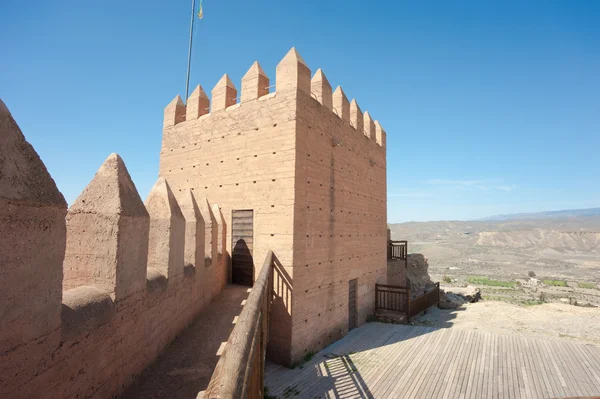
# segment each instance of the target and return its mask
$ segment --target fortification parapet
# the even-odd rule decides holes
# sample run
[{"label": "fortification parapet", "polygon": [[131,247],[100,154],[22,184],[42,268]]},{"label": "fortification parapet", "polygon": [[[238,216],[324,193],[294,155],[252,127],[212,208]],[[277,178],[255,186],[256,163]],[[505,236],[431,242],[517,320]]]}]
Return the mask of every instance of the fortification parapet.
[{"label": "fortification parapet", "polygon": [[268,94],[269,92],[269,79],[257,61],[256,60],[246,73],[242,79],[242,87],[241,102],[245,102],[257,99]]},{"label": "fortification parapet", "polygon": [[277,66],[276,71],[276,92],[282,92],[288,90],[297,90],[310,95],[311,89],[311,72],[306,64],[295,48],[292,48],[280,62]]},{"label": "fortification parapet", "polygon": [[332,109],[332,88],[330,84],[322,70],[323,69],[318,69],[311,81],[311,89],[312,93],[316,98],[322,105],[330,110]]},{"label": "fortification parapet", "polygon": [[[214,218],[217,233],[216,238],[216,255],[217,257],[216,264],[221,265],[228,265],[229,263],[226,257],[227,255],[225,250],[227,241],[227,231],[225,219],[218,204],[212,204],[212,211]],[[226,271],[216,275],[216,283],[221,286],[216,288],[220,290],[226,283],[231,281],[231,271],[224,268],[219,268],[220,271]]]},{"label": "fortification parapet", "polygon": [[377,143],[381,146],[385,148],[386,146],[386,133],[379,122],[380,121],[375,121],[376,137]]},{"label": "fortification parapet", "polygon": [[180,96],[178,94],[166,107],[164,111],[164,118],[163,127],[165,128],[173,126],[186,120],[186,107],[183,102]]},{"label": "fortification parapet", "polygon": [[[65,201],[34,149],[29,145],[4,104],[0,101],[0,241],[3,246],[0,251],[0,312],[3,316],[0,322],[0,397],[15,399],[38,397],[113,397],[118,395],[175,337],[221,289],[226,275],[225,222],[218,225],[205,197],[201,198],[199,207],[192,193],[181,199],[183,212],[164,178],[159,180],[147,200],[148,210],[141,200],[122,159],[116,154],[111,154],[68,211]],[[185,107],[177,97],[164,113],[173,123],[185,119]],[[206,241],[215,244],[214,257],[223,260],[220,265],[205,257]],[[207,213],[208,224],[204,225],[202,213]],[[195,263],[184,268],[185,259]],[[208,229],[211,238],[203,237]]]},{"label": "fortification parapet", "polygon": [[[38,367],[47,360],[52,348],[59,343],[62,290],[62,261],[64,256],[65,246],[67,204],[37,153],[26,140],[5,104],[0,99],[0,304],[0,355],[0,397],[12,397],[3,395],[3,390],[27,381],[43,370]],[[37,359],[36,366],[27,365],[24,359]]]},{"label": "fortification parapet", "polygon": [[[276,91],[269,94],[269,78],[256,60],[242,78],[240,103],[236,104],[237,96],[237,89],[227,74],[223,75],[211,92],[212,97],[210,101],[201,86],[197,86],[184,105],[179,96],[165,107],[165,117],[164,124],[165,132],[174,126],[184,122],[203,120],[205,124],[210,125],[205,118],[210,118],[213,113],[218,113],[227,109],[231,113],[231,119],[234,120],[235,114],[243,104],[251,103],[256,100],[265,100],[277,97],[281,100],[274,103],[266,102],[261,106],[271,108],[280,106],[280,102],[288,96],[292,98],[298,93],[304,93],[310,95],[324,107],[338,116],[343,122],[348,123],[356,130],[382,146],[383,140],[378,138],[374,120],[368,111],[364,115],[355,98],[349,104],[348,99],[340,86],[332,93],[331,84],[322,70],[318,69],[312,78],[310,70],[296,49],[292,48],[279,63],[276,68]],[[177,134],[175,141],[194,145],[198,144],[193,134],[186,130],[163,136],[163,150],[170,147],[169,151],[173,151],[173,143],[165,144],[173,134]],[[292,107],[291,112],[297,111]],[[186,129],[190,126],[185,123]]]},{"label": "fortification parapet", "polygon": [[341,87],[342,86],[337,86],[337,87],[332,96],[332,102],[334,111],[339,118],[346,123],[350,123],[350,104],[346,96]]},{"label": "fortification parapet", "polygon": [[81,286],[64,292],[61,318],[62,320],[62,332],[61,336],[63,340],[72,339],[83,332],[92,330],[101,326],[109,322],[114,313],[114,304],[109,292],[92,286]]},{"label": "fortification parapet", "polygon": [[180,200],[179,205],[186,222],[185,243],[185,249],[184,260],[185,264],[191,264],[197,268],[201,266],[204,267],[205,249],[204,235],[205,223],[192,190],[186,190]]},{"label": "fortification parapet", "polygon": [[200,117],[209,113],[210,107],[210,101],[202,87],[199,84],[196,88],[188,98],[185,106],[186,110],[186,116],[185,120],[191,120],[196,119]]},{"label": "fortification parapet", "polygon": [[123,161],[119,155],[111,154],[105,161],[92,180],[69,209],[67,217],[67,240],[64,267],[63,289],[67,290],[85,285],[92,285],[109,292],[116,301],[120,300],[145,289],[146,267],[148,252],[149,216]]},{"label": "fortification parapet", "polygon": [[351,100],[350,107],[350,124],[355,128],[357,132],[363,133],[364,129],[364,123],[363,114],[355,98]]},{"label": "fortification parapet", "polygon": [[167,182],[164,178],[159,178],[149,194],[145,204],[150,216],[149,251],[148,258],[148,268],[153,268],[159,271],[168,279],[183,274],[184,264],[184,254],[186,222],[181,210],[173,193]]},{"label": "fortification parapet", "polygon": [[237,90],[235,86],[232,82],[226,73],[219,81],[215,86],[211,92],[212,100],[212,112],[217,111],[223,110],[231,106],[236,104]]},{"label": "fortification parapet", "polygon": [[376,141],[376,129],[375,124],[368,111],[366,111],[363,116],[363,127],[365,136],[369,137],[371,140]]}]

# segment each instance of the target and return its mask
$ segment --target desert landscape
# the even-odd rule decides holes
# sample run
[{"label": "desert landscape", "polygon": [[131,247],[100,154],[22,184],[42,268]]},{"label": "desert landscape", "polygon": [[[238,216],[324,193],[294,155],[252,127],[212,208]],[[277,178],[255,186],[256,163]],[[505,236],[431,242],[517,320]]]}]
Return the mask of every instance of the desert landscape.
[{"label": "desert landscape", "polygon": [[393,240],[408,240],[408,251],[412,253],[423,253],[428,260],[431,279],[440,282],[443,288],[450,291],[469,286],[481,289],[484,300],[505,302],[525,306],[531,306],[546,303],[563,303],[572,305],[594,307],[600,305],[600,209],[596,209],[500,216],[474,221],[411,222],[389,225]]}]

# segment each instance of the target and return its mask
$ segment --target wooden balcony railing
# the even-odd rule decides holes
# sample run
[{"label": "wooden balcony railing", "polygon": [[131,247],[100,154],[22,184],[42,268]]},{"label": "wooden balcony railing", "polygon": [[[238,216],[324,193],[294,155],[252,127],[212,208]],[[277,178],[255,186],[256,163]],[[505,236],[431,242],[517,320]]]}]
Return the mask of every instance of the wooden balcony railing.
[{"label": "wooden balcony railing", "polygon": [[407,240],[399,241],[394,241],[390,240],[388,243],[388,258],[393,259],[406,260],[407,256]]},{"label": "wooden balcony railing", "polygon": [[262,268],[227,343],[224,351],[217,364],[203,398],[213,399],[264,398],[264,368],[271,313],[271,307],[273,292],[273,274],[274,254],[269,251]]},{"label": "wooden balcony railing", "polygon": [[376,284],[376,309],[406,312],[408,306],[410,289],[408,287],[400,286]]},{"label": "wooden balcony railing", "polygon": [[439,298],[440,294],[439,283],[436,283],[433,288],[423,290],[419,295],[411,298],[411,291],[409,287],[388,285],[376,284],[376,292],[375,311],[382,310],[388,310],[401,312],[406,314],[407,321],[422,312],[426,312],[428,307],[439,305]]},{"label": "wooden balcony railing", "polygon": [[408,321],[413,317],[423,312],[427,313],[426,312],[428,307],[436,305],[439,305],[439,298],[440,294],[439,287],[439,281],[433,288],[429,290],[425,289],[419,295],[415,297],[410,300],[408,308],[406,312]]}]

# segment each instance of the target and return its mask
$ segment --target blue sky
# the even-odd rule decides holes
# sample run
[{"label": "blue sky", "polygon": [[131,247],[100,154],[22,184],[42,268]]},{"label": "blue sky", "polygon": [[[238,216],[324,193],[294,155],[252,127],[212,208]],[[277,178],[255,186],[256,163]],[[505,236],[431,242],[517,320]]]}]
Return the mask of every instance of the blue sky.
[{"label": "blue sky", "polygon": [[[196,26],[196,44],[193,56],[192,85],[201,84],[209,92],[223,73],[228,73],[236,84],[256,59],[274,81],[276,63],[295,45],[313,72],[322,67],[333,86],[341,84],[346,93],[381,122],[388,134],[388,221],[395,222],[414,220],[471,219],[497,214],[600,206],[600,1],[535,1],[244,1],[204,0],[204,17]],[[157,178],[163,108],[177,94],[184,95],[190,1],[36,1],[24,2],[10,1],[3,3],[0,30],[0,95],[39,154],[70,204],[79,195],[108,154],[115,151],[123,157],[143,199]]]}]

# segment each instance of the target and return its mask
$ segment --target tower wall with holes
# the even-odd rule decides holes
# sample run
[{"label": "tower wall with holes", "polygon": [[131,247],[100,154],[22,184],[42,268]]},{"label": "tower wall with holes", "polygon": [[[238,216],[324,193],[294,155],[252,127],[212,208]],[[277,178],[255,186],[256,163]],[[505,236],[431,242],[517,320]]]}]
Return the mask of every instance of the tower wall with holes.
[{"label": "tower wall with holes", "polygon": [[[368,316],[374,313],[375,283],[387,283],[386,151],[384,142],[385,134],[380,125],[373,120],[368,112],[362,113],[355,99],[349,102],[340,86],[334,91],[322,71],[318,70],[310,82],[299,91],[297,107],[297,164],[296,183],[298,195],[296,199],[297,211],[295,229],[297,258],[299,263],[294,266],[293,325],[292,359],[302,359],[308,353],[317,351],[346,335],[349,329],[364,324]],[[351,289],[351,280],[355,280],[355,289]]]},{"label": "tower wall with holes", "polygon": [[[256,277],[269,249],[275,253],[275,295],[269,347],[269,358],[288,365],[299,361],[307,352],[319,350],[347,333],[349,328],[349,280],[357,279],[355,325],[361,325],[373,311],[375,282],[386,282],[386,180],[385,131],[367,113],[363,115],[355,100],[349,103],[340,87],[334,92],[320,69],[311,80],[311,71],[293,48],[277,66],[275,92],[269,93],[269,79],[256,62],[242,79],[240,98],[234,85],[225,74],[212,91],[210,101],[201,87],[197,87],[185,104],[178,96],[166,107],[159,174],[169,182],[177,197],[190,190],[198,196],[209,198],[219,204],[225,226],[231,226],[233,210],[253,209],[253,253]],[[224,257],[230,255],[233,244],[231,228],[227,228],[227,237],[220,250]]]},{"label": "tower wall with holes", "polygon": [[[205,113],[195,118],[189,117],[190,99],[184,108],[179,103],[179,112],[187,111],[186,120],[179,123],[164,127],[159,175],[168,181],[177,197],[188,189],[200,196],[209,198],[218,203],[228,232],[226,240],[219,252],[230,258],[233,246],[231,230],[233,210],[253,209],[253,255],[257,277],[268,251],[272,249],[281,267],[275,278],[279,286],[277,306],[273,306],[273,331],[271,335],[271,357],[278,358],[283,363],[288,363],[291,339],[291,294],[287,287],[293,273],[293,227],[295,167],[295,133],[296,129],[295,110],[295,98],[293,93],[266,93],[258,98],[259,90],[254,90],[254,97],[242,92],[242,102],[235,104],[236,93],[226,75],[222,81],[227,90],[221,97],[219,83],[212,93],[212,110],[201,109]],[[265,88],[269,85],[268,80],[255,78],[256,83]],[[221,108],[215,101],[232,104]],[[167,107],[165,118],[167,122],[171,109]]]}]

